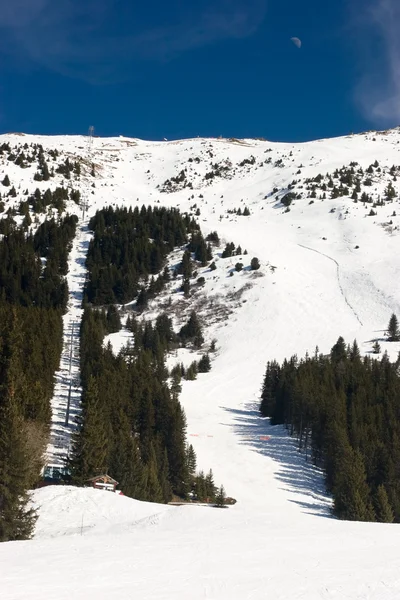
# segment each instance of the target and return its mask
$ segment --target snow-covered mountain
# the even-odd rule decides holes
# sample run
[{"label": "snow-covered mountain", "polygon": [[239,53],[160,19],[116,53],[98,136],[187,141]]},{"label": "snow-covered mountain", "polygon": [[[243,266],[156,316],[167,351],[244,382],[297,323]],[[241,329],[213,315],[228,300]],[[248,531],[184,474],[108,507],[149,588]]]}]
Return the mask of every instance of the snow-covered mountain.
[{"label": "snow-covered mountain", "polygon": [[[341,334],[350,343],[356,337],[363,353],[370,353],[374,339],[382,338],[392,312],[400,314],[399,254],[400,130],[393,130],[299,144],[278,144],[261,140],[199,139],[169,142],[149,142],[126,138],[94,139],[90,147],[84,137],[12,135],[0,136],[0,143],[11,146],[0,155],[0,182],[7,174],[11,185],[2,187],[5,194],[14,186],[16,192],[3,199],[5,205],[18,207],[26,192],[66,185],[82,192],[80,205],[69,199],[65,209],[79,216],[78,232],[71,255],[68,279],[71,295],[68,314],[64,317],[65,347],[53,402],[52,444],[49,449],[49,462],[61,460],[73,428],[63,426],[69,383],[70,330],[73,321],[77,332],[85,273],[84,259],[90,237],[87,220],[100,208],[109,205],[169,205],[196,216],[204,234],[217,231],[221,239],[241,247],[243,254],[229,258],[215,257],[216,270],[198,269],[206,281],[200,293],[208,299],[203,318],[208,321],[207,338],[216,339],[217,351],[211,371],[183,384],[181,398],[188,420],[188,438],[195,448],[200,468],[212,466],[215,476],[238,501],[236,505],[221,511],[205,507],[167,507],[142,503],[95,490],[45,489],[34,493],[40,509],[36,540],[0,545],[3,598],[12,599],[86,598],[88,593],[99,598],[135,597],[168,599],[177,596],[193,599],[308,598],[395,599],[400,595],[398,525],[339,522],[331,517],[321,474],[307,463],[281,427],[272,427],[258,415],[259,394],[266,361],[314,351],[316,345],[325,353]],[[54,165],[54,175],[44,182],[36,180],[37,162],[16,164],[22,151],[29,155],[31,144],[41,144],[50,169]],[[197,299],[186,300],[178,293],[173,295],[178,321]],[[56,169],[67,160],[80,163],[80,174],[72,172],[69,180]],[[78,362],[72,362],[74,410],[79,412]],[[400,344],[381,342],[381,348],[396,358]],[[256,273],[247,269],[253,256],[258,258],[262,266]],[[120,348],[122,338],[115,333],[111,342]],[[78,341],[75,336],[71,351],[77,359]],[[239,259],[245,268],[237,273],[233,267]],[[170,356],[171,366],[185,357]]]}]

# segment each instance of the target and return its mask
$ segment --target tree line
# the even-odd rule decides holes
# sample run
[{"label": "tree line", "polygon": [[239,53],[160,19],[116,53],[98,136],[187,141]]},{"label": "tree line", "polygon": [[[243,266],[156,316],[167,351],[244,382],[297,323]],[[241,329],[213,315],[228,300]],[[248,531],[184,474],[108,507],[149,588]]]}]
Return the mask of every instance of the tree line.
[{"label": "tree line", "polygon": [[368,521],[400,522],[400,406],[398,400],[400,396],[399,361],[391,363],[386,352],[380,360],[367,356],[362,358],[356,342],[351,346],[346,344],[341,336],[328,355],[321,355],[317,349],[314,356],[307,356],[301,360],[294,356],[280,364],[276,361],[268,362],[263,383],[260,409],[263,416],[271,417],[271,424],[285,424],[291,435],[297,436],[299,448],[316,464],[324,468],[327,488],[333,494],[333,511],[340,519]]},{"label": "tree line", "polygon": [[67,271],[67,255],[75,234],[76,218],[67,216],[57,222],[53,220],[44,222],[34,234],[28,234],[22,229],[13,225],[0,241],[0,478],[0,541],[26,539],[33,531],[36,515],[29,507],[28,491],[40,478],[43,455],[48,438],[51,415],[50,403],[54,387],[54,374],[59,365],[63,341],[62,315],[68,299],[68,291],[65,275]]},{"label": "tree line", "polygon": [[60,310],[30,306],[25,306],[0,300],[0,511],[0,541],[25,539],[31,536],[37,515],[29,508],[28,490],[39,480],[43,455],[48,437],[51,415],[50,402],[53,392],[55,371],[58,367],[62,349],[62,316]]},{"label": "tree line", "polygon": [[11,225],[0,241],[0,298],[8,303],[26,306],[35,306],[65,310],[68,299],[68,288],[65,276],[67,272],[67,259],[76,230],[77,216],[67,216],[57,221],[52,219],[41,224],[35,234],[26,234],[22,227]]}]

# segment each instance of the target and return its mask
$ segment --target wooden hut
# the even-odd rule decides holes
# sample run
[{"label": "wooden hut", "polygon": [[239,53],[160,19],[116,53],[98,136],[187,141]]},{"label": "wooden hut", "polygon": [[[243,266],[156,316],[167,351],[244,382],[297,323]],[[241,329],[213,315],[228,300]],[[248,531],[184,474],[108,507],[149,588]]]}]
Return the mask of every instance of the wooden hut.
[{"label": "wooden hut", "polygon": [[107,474],[102,474],[104,475],[99,475],[87,480],[87,484],[95,488],[100,489],[107,491],[116,492],[116,488],[119,483]]}]

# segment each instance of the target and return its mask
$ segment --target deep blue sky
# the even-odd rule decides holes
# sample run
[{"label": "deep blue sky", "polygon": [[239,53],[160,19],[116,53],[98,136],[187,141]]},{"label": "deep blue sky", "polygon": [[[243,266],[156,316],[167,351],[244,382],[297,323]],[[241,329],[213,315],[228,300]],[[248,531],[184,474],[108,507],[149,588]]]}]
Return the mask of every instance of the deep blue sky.
[{"label": "deep blue sky", "polygon": [[[400,122],[400,9],[398,0],[224,0],[149,0],[140,3],[130,0],[0,0],[0,130],[36,133],[86,133],[91,124],[98,135],[123,135],[153,139],[210,136],[265,137],[269,139],[298,141],[396,125]],[[300,50],[289,40],[296,35],[303,41]]]}]

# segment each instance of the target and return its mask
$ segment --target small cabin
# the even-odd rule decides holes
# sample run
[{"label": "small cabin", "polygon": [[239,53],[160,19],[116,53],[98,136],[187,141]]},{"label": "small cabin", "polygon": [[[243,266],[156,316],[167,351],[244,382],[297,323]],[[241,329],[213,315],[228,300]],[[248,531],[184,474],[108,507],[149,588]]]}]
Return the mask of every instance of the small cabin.
[{"label": "small cabin", "polygon": [[104,475],[99,475],[87,480],[87,484],[97,489],[101,489],[107,491],[116,492],[116,488],[119,483],[107,474],[102,474]]}]

